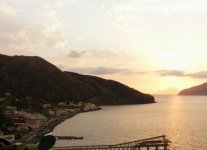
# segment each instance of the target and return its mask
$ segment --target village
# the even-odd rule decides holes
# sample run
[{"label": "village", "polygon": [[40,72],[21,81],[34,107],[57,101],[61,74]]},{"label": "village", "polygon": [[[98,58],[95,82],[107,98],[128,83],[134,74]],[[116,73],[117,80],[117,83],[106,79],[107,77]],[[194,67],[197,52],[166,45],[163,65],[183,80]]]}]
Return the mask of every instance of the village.
[{"label": "village", "polygon": [[[63,102],[60,102],[57,104],[44,103],[39,106],[42,110],[39,113],[29,109],[24,109],[20,110],[18,107],[10,105],[6,106],[3,112],[1,112],[3,116],[4,116],[6,121],[3,120],[3,124],[1,124],[0,131],[0,138],[4,138],[13,143],[14,142],[21,142],[26,143],[27,141],[29,142],[34,138],[38,139],[38,136],[42,136],[52,131],[54,127],[64,120],[73,116],[77,114],[77,113],[84,112],[92,111],[101,109],[101,107],[95,105],[95,104],[83,102],[79,102],[75,104],[67,101]],[[0,102],[4,101],[6,99],[1,99]],[[8,122],[7,124],[7,120],[9,120]]]}]

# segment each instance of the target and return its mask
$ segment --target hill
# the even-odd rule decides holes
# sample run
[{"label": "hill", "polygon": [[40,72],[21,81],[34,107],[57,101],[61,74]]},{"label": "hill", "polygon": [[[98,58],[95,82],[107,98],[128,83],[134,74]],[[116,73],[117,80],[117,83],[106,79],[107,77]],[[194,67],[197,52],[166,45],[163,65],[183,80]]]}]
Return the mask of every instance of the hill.
[{"label": "hill", "polygon": [[181,91],[180,91],[178,95],[207,95],[207,83],[203,83],[203,84],[191,87],[192,88],[185,89]]},{"label": "hill", "polygon": [[34,56],[12,56],[0,55],[0,96],[3,97],[6,92],[11,93],[14,97],[19,98],[24,98],[29,97],[37,101],[42,102],[53,102],[55,103],[63,101],[68,101],[79,102],[77,101],[91,102],[100,105],[132,104],[154,103],[154,97],[148,94],[145,94],[138,91],[120,83],[112,80],[106,80],[98,77],[85,75],[69,72],[64,72],[59,69],[55,66],[43,59],[39,57]]}]

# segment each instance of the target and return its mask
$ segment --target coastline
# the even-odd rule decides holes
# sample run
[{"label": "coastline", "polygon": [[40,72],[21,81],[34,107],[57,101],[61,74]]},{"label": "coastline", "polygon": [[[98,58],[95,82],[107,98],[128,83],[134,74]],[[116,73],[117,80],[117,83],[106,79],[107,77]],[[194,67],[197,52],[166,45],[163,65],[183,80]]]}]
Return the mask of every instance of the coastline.
[{"label": "coastline", "polygon": [[38,143],[40,138],[47,134],[51,133],[56,126],[59,125],[59,124],[67,119],[69,119],[73,117],[77,114],[82,113],[93,111],[96,111],[102,109],[101,107],[96,107],[96,108],[88,110],[80,110],[70,113],[58,116],[58,117],[50,119],[42,124],[38,131],[32,131],[30,134],[26,135],[21,139],[21,143],[24,144]]},{"label": "coastline", "polygon": [[21,143],[24,144],[38,143],[39,139],[45,135],[53,131],[54,128],[59,124],[67,119],[69,119],[73,117],[80,112],[73,112],[75,113],[71,113],[59,116],[56,118],[49,119],[49,120],[43,123],[39,129],[40,130],[34,131],[33,131],[29,134],[24,136],[21,140]]}]

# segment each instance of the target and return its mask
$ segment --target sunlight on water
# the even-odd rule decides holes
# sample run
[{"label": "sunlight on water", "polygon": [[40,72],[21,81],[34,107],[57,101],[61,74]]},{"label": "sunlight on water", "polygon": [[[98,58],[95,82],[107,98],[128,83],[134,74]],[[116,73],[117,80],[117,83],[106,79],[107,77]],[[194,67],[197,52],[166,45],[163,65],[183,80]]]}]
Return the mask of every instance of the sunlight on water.
[{"label": "sunlight on water", "polygon": [[139,105],[113,106],[104,106],[102,110],[98,111],[79,114],[72,118],[67,120],[59,125],[54,130],[54,134],[57,135],[84,136],[84,140],[80,140],[68,141],[67,140],[57,141],[56,146],[82,145],[101,144],[113,144],[135,140],[155,136],[166,134],[172,142],[171,149],[187,150],[192,149],[207,150],[207,108],[206,110],[207,102],[207,97],[169,96],[160,96],[155,98],[158,103],[153,104]]}]

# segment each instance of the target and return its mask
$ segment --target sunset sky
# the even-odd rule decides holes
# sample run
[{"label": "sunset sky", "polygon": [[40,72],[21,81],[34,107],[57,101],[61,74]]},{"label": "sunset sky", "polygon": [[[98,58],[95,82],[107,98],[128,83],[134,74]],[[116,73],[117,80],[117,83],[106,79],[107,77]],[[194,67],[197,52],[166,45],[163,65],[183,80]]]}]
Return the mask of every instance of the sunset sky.
[{"label": "sunset sky", "polygon": [[61,70],[68,71],[72,71],[84,74],[88,74],[118,81],[145,93],[158,94],[176,94],[179,90],[202,83],[207,81],[207,0],[0,0],[0,53],[10,55],[20,55],[39,56],[58,66]]}]

